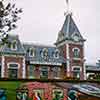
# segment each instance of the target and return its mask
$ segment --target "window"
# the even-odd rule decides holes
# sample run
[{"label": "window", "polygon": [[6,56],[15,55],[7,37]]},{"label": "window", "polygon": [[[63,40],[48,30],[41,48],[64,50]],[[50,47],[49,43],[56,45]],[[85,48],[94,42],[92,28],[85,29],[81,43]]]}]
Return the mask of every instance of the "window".
[{"label": "window", "polygon": [[48,70],[47,66],[42,66],[40,72],[40,78],[48,78]]},{"label": "window", "polygon": [[78,48],[74,48],[73,51],[73,55],[75,58],[79,58],[80,54],[80,50]]},{"label": "window", "polygon": [[13,50],[17,50],[17,42],[15,41],[13,41],[11,45],[11,49]]},{"label": "window", "polygon": [[52,68],[51,72],[52,70],[52,77],[55,78],[59,78],[60,76],[60,67],[55,67],[57,66],[53,67]]},{"label": "window", "polygon": [[48,49],[46,48],[44,48],[42,52],[41,50],[41,54],[42,58],[47,59],[48,55]]},{"label": "window", "polygon": [[34,48],[30,48],[29,51],[29,55],[30,57],[34,57],[35,56],[35,52]]},{"label": "window", "polygon": [[78,67],[74,67],[73,70],[73,76],[77,78],[80,78],[80,68]]},{"label": "window", "polygon": [[9,64],[8,69],[8,74],[9,78],[15,79],[18,78],[18,64]]},{"label": "window", "polygon": [[54,56],[55,58],[59,58],[59,51],[57,50],[55,50]]},{"label": "window", "polygon": [[34,65],[30,65],[29,68],[29,78],[35,78],[35,66]]}]

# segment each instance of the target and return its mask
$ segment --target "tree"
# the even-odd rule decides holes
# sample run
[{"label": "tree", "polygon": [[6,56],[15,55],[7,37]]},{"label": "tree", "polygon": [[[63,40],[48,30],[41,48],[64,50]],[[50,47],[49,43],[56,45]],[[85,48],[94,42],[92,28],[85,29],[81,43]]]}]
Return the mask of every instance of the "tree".
[{"label": "tree", "polygon": [[22,8],[16,8],[15,4],[11,4],[13,3],[9,0],[0,0],[0,40],[1,40],[3,44],[9,41],[7,41],[8,36],[8,32],[16,28],[17,28],[16,22],[20,19],[19,14],[20,13],[22,13]]}]

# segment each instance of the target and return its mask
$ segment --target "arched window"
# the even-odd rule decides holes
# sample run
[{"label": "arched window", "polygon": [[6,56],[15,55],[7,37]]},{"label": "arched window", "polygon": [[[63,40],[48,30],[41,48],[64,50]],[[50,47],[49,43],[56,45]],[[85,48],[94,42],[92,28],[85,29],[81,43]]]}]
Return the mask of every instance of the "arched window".
[{"label": "arched window", "polygon": [[31,57],[34,57],[35,56],[35,52],[34,48],[30,48],[28,53],[29,53],[30,58]]},{"label": "arched window", "polygon": [[48,55],[48,50],[49,49],[45,48],[41,51],[41,54],[42,58],[47,59]]},{"label": "arched window", "polygon": [[57,50],[59,49],[55,50],[54,56],[55,58],[59,58],[59,50]]},{"label": "arched window", "polygon": [[74,48],[73,51],[73,55],[75,58],[79,58],[80,56],[80,49],[78,48]]},{"label": "arched window", "polygon": [[17,50],[17,41],[16,40],[12,42],[11,47],[12,50]]}]

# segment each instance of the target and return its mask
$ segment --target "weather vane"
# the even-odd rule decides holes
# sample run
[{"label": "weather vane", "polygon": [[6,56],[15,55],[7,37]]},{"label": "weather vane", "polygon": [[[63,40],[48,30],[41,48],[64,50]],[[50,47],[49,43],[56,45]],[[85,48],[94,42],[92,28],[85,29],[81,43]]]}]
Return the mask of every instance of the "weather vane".
[{"label": "weather vane", "polygon": [[72,13],[69,9],[69,0],[66,0],[66,2],[67,8],[65,13],[64,11],[64,14],[65,16],[69,14],[73,15],[72,14]]}]

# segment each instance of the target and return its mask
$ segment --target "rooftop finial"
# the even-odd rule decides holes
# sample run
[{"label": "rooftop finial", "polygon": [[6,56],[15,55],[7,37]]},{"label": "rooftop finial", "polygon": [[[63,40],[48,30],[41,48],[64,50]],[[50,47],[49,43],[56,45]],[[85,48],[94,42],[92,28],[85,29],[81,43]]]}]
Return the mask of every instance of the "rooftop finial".
[{"label": "rooftop finial", "polygon": [[65,13],[64,14],[65,16],[69,14],[73,15],[72,14],[71,11],[69,9],[69,0],[66,0],[66,2],[67,8]]}]

